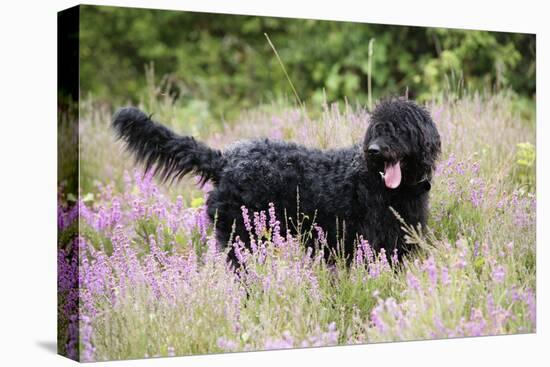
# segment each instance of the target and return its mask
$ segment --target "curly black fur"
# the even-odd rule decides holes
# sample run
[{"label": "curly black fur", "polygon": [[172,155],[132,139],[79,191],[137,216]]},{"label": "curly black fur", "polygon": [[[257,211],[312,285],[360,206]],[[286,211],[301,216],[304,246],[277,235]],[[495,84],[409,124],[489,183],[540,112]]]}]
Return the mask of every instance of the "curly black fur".
[{"label": "curly black fur", "polygon": [[188,173],[192,172],[200,176],[202,184],[210,180],[214,182],[218,180],[223,164],[221,151],[211,149],[204,144],[196,141],[193,137],[179,136],[167,128],[151,120],[148,116],[138,109],[130,107],[119,110],[113,117],[113,126],[119,138],[126,142],[127,146],[135,155],[138,163],[144,163],[146,171],[153,168],[155,174],[165,181],[170,180],[178,180]]},{"label": "curly black fur", "polygon": [[[162,179],[178,179],[191,172],[201,175],[203,183],[212,180],[214,187],[207,199],[208,214],[213,221],[216,216],[216,232],[220,244],[228,244],[235,223],[234,235],[248,242],[248,234],[244,227],[241,211],[242,204],[252,211],[265,210],[271,202],[275,204],[277,218],[296,215],[298,196],[300,212],[306,215],[305,229],[313,220],[327,232],[329,245],[334,249],[338,240],[342,240],[344,253],[348,256],[354,253],[354,242],[360,234],[378,251],[383,247],[389,253],[396,249],[401,256],[408,251],[400,224],[389,207],[394,208],[408,224],[425,226],[428,212],[428,195],[435,163],[441,148],[440,138],[436,127],[427,111],[413,102],[402,99],[389,99],[378,104],[371,116],[363,143],[345,149],[325,150],[311,149],[289,142],[260,139],[237,142],[222,152],[212,149],[190,137],[177,135],[168,129],[152,121],[147,115],[135,108],[123,108],[115,114],[113,125],[119,136],[147,169],[153,168]],[[396,164],[400,169],[400,181],[393,173],[393,188],[383,179],[386,168]],[[286,222],[281,220],[281,233],[286,233]],[[295,232],[296,226],[289,224],[289,231]],[[235,262],[234,255],[230,250],[229,257]]]}]

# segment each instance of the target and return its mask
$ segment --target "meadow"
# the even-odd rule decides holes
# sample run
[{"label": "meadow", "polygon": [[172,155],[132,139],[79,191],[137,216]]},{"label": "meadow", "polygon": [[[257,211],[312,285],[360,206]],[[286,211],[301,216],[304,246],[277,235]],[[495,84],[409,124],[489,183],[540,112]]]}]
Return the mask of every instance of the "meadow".
[{"label": "meadow", "polygon": [[[227,265],[225,250],[216,240],[203,206],[210,187],[199,188],[193,176],[171,185],[161,184],[135,166],[109,127],[114,107],[87,97],[80,105],[80,197],[61,192],[58,210],[60,240],[58,245],[60,328],[60,349],[68,355],[87,361],[398,341],[536,332],[536,249],[535,108],[524,105],[513,92],[502,91],[493,93],[471,93],[441,95],[426,104],[441,134],[443,154],[439,161],[432,188],[429,226],[421,236],[418,229],[404,224],[410,246],[417,248],[416,254],[399,262],[394,254],[374,254],[366,241],[359,241],[350,267],[341,257],[333,264],[326,264],[320,251],[312,255],[301,243],[309,231],[320,233],[318,247],[323,245],[322,227],[305,228],[302,236],[292,236],[278,229],[283,218],[275,218],[272,207],[256,214],[242,207],[242,215],[254,240],[249,250],[239,240],[232,244],[243,266],[235,271]],[[284,101],[243,111],[237,119],[206,125],[202,116],[180,106],[173,99],[151,86],[140,107],[178,132],[194,136],[220,149],[239,139],[262,136],[295,141],[308,146],[323,148],[343,147],[362,140],[368,121],[368,109],[348,103],[328,104],[309,110]]]}]

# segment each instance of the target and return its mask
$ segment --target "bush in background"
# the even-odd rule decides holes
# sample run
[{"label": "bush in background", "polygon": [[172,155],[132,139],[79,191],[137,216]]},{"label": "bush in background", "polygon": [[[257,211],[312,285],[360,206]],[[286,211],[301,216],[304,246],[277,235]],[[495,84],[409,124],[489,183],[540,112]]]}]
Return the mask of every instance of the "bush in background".
[{"label": "bush in background", "polygon": [[163,90],[178,97],[178,103],[189,107],[203,115],[213,114],[217,118],[233,118],[237,110],[284,98],[292,92],[278,62],[264,35],[269,34],[301,98],[319,105],[325,98],[329,102],[350,98],[364,105],[367,100],[369,41],[374,38],[372,83],[374,98],[391,94],[405,94],[421,100],[431,99],[433,95],[449,90],[460,93],[465,87],[472,90],[509,88],[525,98],[535,94],[535,36],[527,34],[400,26],[312,20],[107,7],[83,6],[81,13],[81,90],[112,101],[120,103],[144,99],[143,88],[147,83],[144,68],[153,64],[158,75],[165,75]]}]

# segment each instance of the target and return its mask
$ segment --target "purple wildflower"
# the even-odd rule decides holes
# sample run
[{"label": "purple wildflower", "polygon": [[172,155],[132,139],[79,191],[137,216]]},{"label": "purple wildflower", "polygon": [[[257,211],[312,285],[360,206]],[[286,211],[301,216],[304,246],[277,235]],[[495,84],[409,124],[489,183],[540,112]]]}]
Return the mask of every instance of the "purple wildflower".
[{"label": "purple wildflower", "polygon": [[81,315],[80,320],[80,336],[81,340],[80,344],[81,352],[81,361],[85,362],[89,362],[94,361],[95,348],[92,343],[93,331],[90,318],[84,315]]},{"label": "purple wildflower", "polygon": [[442,285],[447,286],[451,284],[451,281],[449,275],[448,269],[446,266],[442,266],[441,269],[441,281]]},{"label": "purple wildflower", "polygon": [[397,248],[394,248],[391,258],[391,262],[392,266],[394,266],[398,264],[399,262],[398,252]]},{"label": "purple wildflower", "polygon": [[272,232],[272,236],[271,240],[275,246],[280,247],[284,245],[283,238],[280,233],[280,222],[277,220],[275,212],[275,208],[273,203],[269,203],[269,217],[270,215],[269,224]]},{"label": "purple wildflower", "polygon": [[266,350],[281,349],[286,349],[293,348],[294,346],[294,339],[289,331],[284,331],[282,335],[282,338],[278,339],[267,339],[264,345],[264,349]]},{"label": "purple wildflower", "polygon": [[252,233],[252,227],[248,213],[248,209],[243,205],[244,206],[241,206],[242,215],[244,223],[245,229],[250,233]]},{"label": "purple wildflower", "polygon": [[254,218],[255,232],[258,238],[258,239],[262,239],[263,235],[267,228],[266,221],[266,216],[265,211],[260,211],[260,213],[254,212]]},{"label": "purple wildflower", "polygon": [[437,267],[434,260],[433,256],[431,256],[426,260],[425,260],[423,265],[423,269],[428,275],[428,277],[430,281],[431,287],[435,287],[437,284]]},{"label": "purple wildflower", "polygon": [[491,274],[491,276],[494,282],[498,284],[503,282],[505,278],[506,274],[505,268],[501,265],[497,265],[493,270]]},{"label": "purple wildflower", "polygon": [[236,351],[238,347],[238,344],[234,341],[221,337],[217,339],[217,345],[221,350],[229,352]]},{"label": "purple wildflower", "polygon": [[407,287],[412,290],[417,291],[418,291],[422,288],[418,279],[412,272],[408,271],[407,272],[406,280],[407,282]]},{"label": "purple wildflower", "polygon": [[373,308],[371,312],[370,318],[373,325],[381,333],[385,333],[388,329],[387,325],[386,324],[383,320],[381,316],[383,312],[384,306],[383,301],[379,301],[378,305]]}]

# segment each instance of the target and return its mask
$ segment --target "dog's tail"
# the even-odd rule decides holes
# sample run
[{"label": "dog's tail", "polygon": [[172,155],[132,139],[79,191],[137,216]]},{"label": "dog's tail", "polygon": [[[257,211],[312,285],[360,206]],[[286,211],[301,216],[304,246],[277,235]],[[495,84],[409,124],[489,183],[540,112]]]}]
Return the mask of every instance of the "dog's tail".
[{"label": "dog's tail", "polygon": [[223,167],[223,159],[221,151],[213,149],[189,136],[180,136],[164,126],[151,120],[150,116],[134,107],[126,107],[117,111],[113,117],[113,126],[119,139],[125,141],[127,149],[134,154],[138,163],[144,163],[146,171],[153,169],[155,174],[164,181],[181,179],[185,175],[192,172],[200,176],[200,184],[202,185],[210,180],[216,182]]}]

